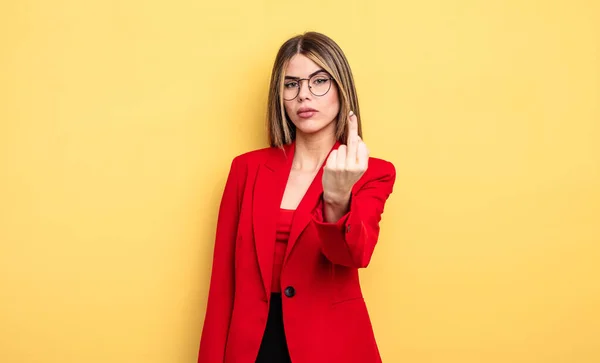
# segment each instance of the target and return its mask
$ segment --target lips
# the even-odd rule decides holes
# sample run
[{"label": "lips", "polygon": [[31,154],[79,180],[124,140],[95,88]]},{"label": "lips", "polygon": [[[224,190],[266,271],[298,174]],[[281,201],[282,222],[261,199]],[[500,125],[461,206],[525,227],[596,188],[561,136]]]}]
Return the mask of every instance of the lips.
[{"label": "lips", "polygon": [[318,112],[317,110],[310,108],[303,108],[305,107],[298,109],[297,114],[299,117],[304,118],[309,118],[311,117]]}]

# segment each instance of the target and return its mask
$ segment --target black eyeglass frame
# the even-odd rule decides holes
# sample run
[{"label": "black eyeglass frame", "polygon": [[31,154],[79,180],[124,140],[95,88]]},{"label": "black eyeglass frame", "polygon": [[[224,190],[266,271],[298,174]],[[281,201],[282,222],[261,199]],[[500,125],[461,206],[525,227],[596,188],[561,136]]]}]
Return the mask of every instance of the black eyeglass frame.
[{"label": "black eyeglass frame", "polygon": [[321,97],[327,94],[331,90],[332,82],[329,85],[329,87],[325,93],[319,95],[314,93],[310,84],[310,79],[322,73],[326,74],[327,76],[323,78],[334,81],[336,80],[326,71],[321,69],[315,72],[309,76],[309,78],[286,77],[284,81],[284,88],[286,80],[290,80],[298,82],[299,86],[298,84],[296,95],[292,98],[288,99],[281,95],[285,101],[291,101],[297,98],[299,94],[302,87],[301,81],[305,80],[308,81],[308,86],[310,93],[317,97]]}]

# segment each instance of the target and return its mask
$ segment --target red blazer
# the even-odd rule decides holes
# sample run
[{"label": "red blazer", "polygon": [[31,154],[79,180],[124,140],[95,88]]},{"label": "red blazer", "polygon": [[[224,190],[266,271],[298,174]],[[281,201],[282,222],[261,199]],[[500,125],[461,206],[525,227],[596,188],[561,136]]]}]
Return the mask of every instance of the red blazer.
[{"label": "red blazer", "polygon": [[[336,223],[325,223],[323,219],[322,180],[323,168],[319,171],[295,212],[281,275],[282,292],[293,286],[293,296],[282,295],[286,338],[293,363],[370,363],[381,362],[370,320],[360,287],[358,269],[368,265],[378,239],[379,224],[386,200],[392,191],[395,180],[395,168],[391,163],[380,159],[370,158],[367,171],[355,185],[352,192],[349,212]],[[268,317],[277,216],[294,155],[295,143],[285,146],[285,152],[277,148],[267,148],[240,155],[233,160],[219,209],[211,279],[205,318],[199,349],[198,363],[255,363]],[[339,147],[339,141],[332,149]]]}]

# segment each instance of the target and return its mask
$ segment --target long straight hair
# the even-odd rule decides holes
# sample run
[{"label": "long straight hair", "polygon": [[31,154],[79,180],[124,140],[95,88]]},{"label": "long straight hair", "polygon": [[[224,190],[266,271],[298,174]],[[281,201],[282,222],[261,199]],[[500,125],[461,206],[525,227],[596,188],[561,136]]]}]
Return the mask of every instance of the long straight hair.
[{"label": "long straight hair", "polygon": [[349,64],[341,48],[330,38],[323,34],[316,32],[308,32],[298,35],[286,41],[279,49],[273,66],[270,83],[267,112],[267,125],[270,147],[282,147],[294,141],[296,134],[296,128],[286,113],[284,107],[283,92],[285,72],[291,58],[297,54],[304,55],[328,72],[333,78],[338,89],[340,108],[336,121],[336,139],[345,144],[347,140],[347,121],[349,112],[353,111],[358,121],[358,134],[362,137],[362,132],[360,112],[357,94],[353,77]]}]

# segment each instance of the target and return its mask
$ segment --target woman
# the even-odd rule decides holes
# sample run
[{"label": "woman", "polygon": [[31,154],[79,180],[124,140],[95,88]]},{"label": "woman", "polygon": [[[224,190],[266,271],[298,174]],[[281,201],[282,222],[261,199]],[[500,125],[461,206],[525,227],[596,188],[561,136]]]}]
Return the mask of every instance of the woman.
[{"label": "woman", "polygon": [[336,362],[351,363],[369,363],[381,361],[359,282],[358,269],[368,265],[378,238],[380,218],[395,181],[395,169],[391,163],[371,157],[361,137],[359,106],[351,70],[342,51],[334,41],[322,34],[311,32],[295,37],[284,43],[278,52],[272,73],[268,104],[268,127],[270,147],[240,155],[233,160],[219,210],[210,287],[198,363],[276,363],[283,362],[304,363]]}]

